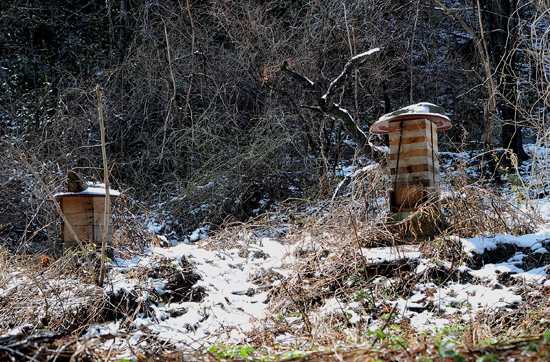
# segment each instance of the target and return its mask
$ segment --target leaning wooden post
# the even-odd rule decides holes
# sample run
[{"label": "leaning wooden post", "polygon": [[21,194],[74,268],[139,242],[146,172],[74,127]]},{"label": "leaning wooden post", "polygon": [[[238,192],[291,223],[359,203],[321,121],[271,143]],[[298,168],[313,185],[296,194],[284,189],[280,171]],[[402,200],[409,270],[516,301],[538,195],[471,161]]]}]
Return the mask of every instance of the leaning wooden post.
[{"label": "leaning wooden post", "polygon": [[444,114],[444,109],[430,103],[418,103],[385,115],[372,125],[370,129],[371,134],[389,134],[390,150],[390,161],[389,165],[392,183],[392,189],[390,197],[390,212],[392,221],[401,221],[411,216],[429,200],[435,201],[436,208],[434,217],[428,218],[422,215],[417,215],[418,226],[417,230],[409,230],[414,233],[419,232],[425,235],[436,231],[435,223],[441,221],[442,215],[439,209],[439,188],[440,184],[437,131],[451,129],[451,122]]}]

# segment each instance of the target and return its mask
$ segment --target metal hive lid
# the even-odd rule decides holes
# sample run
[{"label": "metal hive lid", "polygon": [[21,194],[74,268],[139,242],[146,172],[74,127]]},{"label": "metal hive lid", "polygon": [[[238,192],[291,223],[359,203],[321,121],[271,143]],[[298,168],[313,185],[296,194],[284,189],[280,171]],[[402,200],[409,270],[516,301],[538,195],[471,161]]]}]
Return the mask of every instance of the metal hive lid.
[{"label": "metal hive lid", "polygon": [[383,116],[370,127],[369,132],[376,134],[385,134],[389,133],[388,128],[389,121],[425,118],[436,124],[438,132],[450,129],[452,125],[449,118],[446,116],[443,108],[427,102],[420,103],[408,106],[387,114]]},{"label": "metal hive lid", "polygon": [[[57,200],[67,197],[105,197],[106,195],[105,187],[100,185],[90,185],[87,189],[81,192],[75,193],[77,192],[67,192],[55,194],[54,197]],[[109,189],[110,198],[115,199],[120,196],[120,192],[117,190]],[[49,198],[45,201],[52,202]]]}]

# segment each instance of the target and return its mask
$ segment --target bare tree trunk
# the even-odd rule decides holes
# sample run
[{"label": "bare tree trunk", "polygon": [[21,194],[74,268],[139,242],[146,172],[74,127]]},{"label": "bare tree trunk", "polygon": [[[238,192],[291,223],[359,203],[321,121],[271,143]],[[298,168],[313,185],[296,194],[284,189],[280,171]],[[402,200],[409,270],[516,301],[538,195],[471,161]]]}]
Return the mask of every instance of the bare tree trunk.
[{"label": "bare tree trunk", "polygon": [[494,114],[496,110],[496,99],[497,89],[492,77],[493,75],[490,60],[489,51],[487,47],[487,43],[484,36],[483,27],[480,12],[480,2],[477,0],[478,12],[478,23],[480,27],[480,35],[478,35],[471,26],[467,24],[465,20],[456,12],[449,8],[439,0],[434,0],[437,5],[439,6],[458,21],[472,38],[483,64],[486,78],[488,94],[488,99],[487,103],[484,107],[484,123],[485,125],[483,135],[484,149],[489,151],[493,134],[494,120]]},{"label": "bare tree trunk", "polygon": [[129,10],[129,5],[128,0],[120,0],[120,26],[119,45],[120,49],[119,60],[122,61],[126,53],[127,48],[129,44],[131,35],[130,22],[128,14]]},{"label": "bare tree trunk", "polygon": [[[501,96],[500,106],[503,123],[501,136],[503,147],[511,149],[520,159],[527,159],[528,155],[524,152],[521,134],[521,127],[518,123],[518,117],[516,100],[517,92],[513,75],[516,67],[515,43],[510,31],[515,28],[512,16],[517,9],[517,0],[477,0],[477,10],[479,30],[479,35],[454,11],[445,6],[440,0],[433,0],[443,9],[457,20],[472,37],[484,65],[488,89],[488,101],[484,109],[485,127],[483,140],[485,150],[489,150],[492,138],[497,106],[497,93]],[[493,81],[493,69],[500,78],[498,86]],[[487,40],[484,33],[488,33]]]},{"label": "bare tree trunk", "polygon": [[489,44],[491,48],[492,60],[499,80],[498,87],[500,95],[499,107],[501,111],[502,126],[501,139],[503,147],[510,150],[517,155],[518,159],[525,160],[529,158],[523,147],[523,142],[521,133],[520,116],[517,110],[517,89],[515,73],[517,67],[516,44],[516,40],[512,33],[514,29],[517,29],[517,21],[515,21],[514,16],[517,10],[517,0],[479,0],[483,5],[483,18],[489,38]]}]

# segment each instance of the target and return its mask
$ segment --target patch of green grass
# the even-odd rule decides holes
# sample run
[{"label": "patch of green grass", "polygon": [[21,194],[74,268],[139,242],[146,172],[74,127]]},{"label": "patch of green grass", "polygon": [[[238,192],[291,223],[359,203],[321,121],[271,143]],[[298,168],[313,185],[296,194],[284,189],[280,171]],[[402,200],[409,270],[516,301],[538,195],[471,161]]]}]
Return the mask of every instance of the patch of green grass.
[{"label": "patch of green grass", "polygon": [[215,345],[207,348],[206,349],[207,352],[214,355],[219,359],[241,359],[245,361],[250,361],[254,360],[254,348],[247,346],[239,345],[231,347],[227,347],[222,345]]}]

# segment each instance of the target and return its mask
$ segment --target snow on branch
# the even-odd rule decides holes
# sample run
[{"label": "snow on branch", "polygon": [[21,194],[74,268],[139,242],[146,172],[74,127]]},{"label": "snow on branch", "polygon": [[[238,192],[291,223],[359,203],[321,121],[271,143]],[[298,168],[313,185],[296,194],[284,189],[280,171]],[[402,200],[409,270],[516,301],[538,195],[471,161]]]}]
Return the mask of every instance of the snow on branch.
[{"label": "snow on branch", "polygon": [[[366,62],[370,55],[380,51],[380,48],[375,48],[355,56],[348,61],[342,72],[330,85],[325,95],[321,96],[317,95],[318,107],[308,106],[300,106],[303,108],[320,112],[339,122],[348,135],[354,140],[365,156],[379,153],[378,149],[372,147],[366,135],[356,123],[350,113],[345,109],[339,106],[335,101],[338,89],[343,88],[348,81],[354,70],[361,66]],[[289,69],[287,61],[284,61],[281,67],[283,74],[289,76],[298,82],[308,90],[311,91],[315,90],[316,84],[306,77]]]},{"label": "snow on branch", "polygon": [[305,87],[311,89],[311,90],[315,89],[315,83],[306,77],[287,68],[288,63],[285,59],[281,67],[281,71],[286,75],[291,77],[297,81]]},{"label": "snow on branch", "polygon": [[359,67],[363,65],[367,60],[369,56],[381,50],[379,48],[375,48],[368,51],[355,56],[348,61],[344,68],[342,72],[330,85],[326,94],[321,97],[330,103],[334,103],[334,99],[337,95],[337,90],[344,86],[348,82],[349,78],[354,70]]}]

